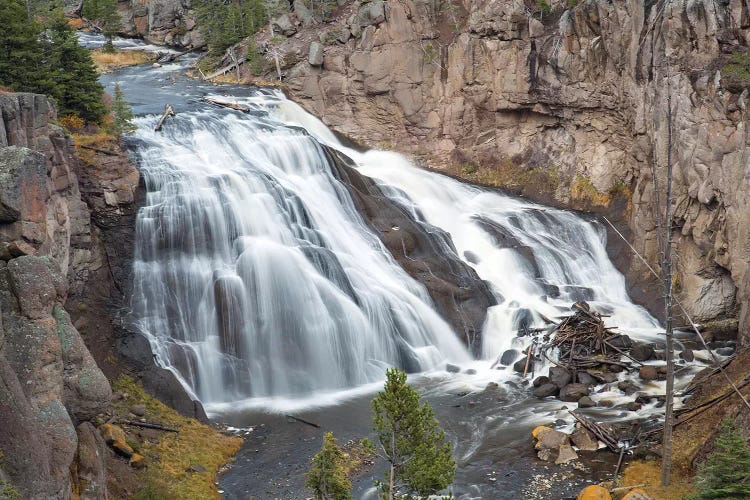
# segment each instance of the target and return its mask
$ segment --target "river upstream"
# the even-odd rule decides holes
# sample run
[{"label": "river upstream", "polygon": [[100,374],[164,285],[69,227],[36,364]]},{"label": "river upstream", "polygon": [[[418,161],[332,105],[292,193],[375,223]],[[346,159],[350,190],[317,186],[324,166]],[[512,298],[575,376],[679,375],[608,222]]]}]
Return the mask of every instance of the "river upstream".
[{"label": "river upstream", "polygon": [[[341,443],[371,436],[369,401],[381,386],[387,366],[408,368],[412,384],[431,402],[454,447],[458,468],[452,491],[457,498],[572,498],[584,483],[609,477],[614,468],[610,452],[591,452],[586,465],[549,466],[534,457],[529,430],[541,423],[571,426],[570,410],[577,404],[532,398],[526,382],[506,364],[492,367],[502,353],[515,360],[531,341],[517,332],[547,326],[547,319],[571,314],[571,304],[582,299],[607,317],[606,322],[635,339],[659,343],[659,323],[629,299],[624,280],[606,254],[606,232],[600,223],[574,213],[545,207],[419,169],[398,153],[355,150],[343,145],[322,123],[275,90],[205,83],[185,76],[191,58],[159,67],[132,67],[101,77],[109,92],[118,81],[137,116],[137,131],[127,142],[146,182],[148,198],[138,217],[132,320],[149,339],[159,364],[173,370],[214,419],[241,429],[247,441],[233,466],[220,477],[219,487],[226,499],[307,498],[303,476],[326,431],[333,431]],[[345,155],[359,173],[374,179],[385,197],[435,237],[435,248],[472,267],[494,297],[481,332],[481,347],[471,352],[438,310],[424,286],[404,271],[360,212],[334,166],[331,150]],[[638,415],[615,406],[633,400],[612,385],[591,397],[616,403],[614,408],[591,408],[585,411],[596,418],[621,420],[658,412],[655,402],[644,405]],[[373,498],[372,481],[383,477],[384,464],[375,463],[354,480],[356,498]],[[247,106],[249,114],[214,106],[202,100],[206,97]],[[152,130],[167,102],[177,111],[160,132]],[[663,395],[663,382],[650,382],[642,390]],[[700,366],[684,367],[678,386]],[[287,413],[315,423],[318,428],[286,417]]]}]

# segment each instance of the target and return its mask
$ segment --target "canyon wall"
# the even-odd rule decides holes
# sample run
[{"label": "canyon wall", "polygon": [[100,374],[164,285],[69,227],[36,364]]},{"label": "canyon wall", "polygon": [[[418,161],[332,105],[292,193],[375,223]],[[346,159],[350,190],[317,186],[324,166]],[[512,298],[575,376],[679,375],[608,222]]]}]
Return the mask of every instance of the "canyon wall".
[{"label": "canyon wall", "polygon": [[[671,100],[674,177],[673,232],[675,243],[675,286],[680,300],[694,321],[705,322],[720,318],[739,318],[742,341],[750,341],[750,183],[747,112],[750,17],[747,1],[684,0],[663,2],[589,0],[577,1],[466,0],[462,2],[415,0],[376,0],[342,4],[326,22],[305,22],[300,8],[274,21],[274,38],[264,31],[252,42],[270,61],[278,54],[286,92],[334,129],[367,146],[392,148],[413,155],[421,164],[475,182],[502,187],[559,206],[611,213],[616,199],[626,200],[617,210],[631,242],[655,270],[659,269],[654,171],[663,212],[667,172],[668,104]],[[631,283],[654,282],[649,270],[638,259],[629,257],[625,270]],[[258,74],[264,80],[275,79],[276,69],[269,61]],[[658,292],[646,305],[658,311]],[[251,68],[244,69],[244,79],[252,82]]]},{"label": "canyon wall", "polygon": [[204,45],[204,40],[196,26],[195,16],[191,8],[191,0],[127,0],[118,2],[118,11],[120,15],[123,33],[129,36],[140,37],[153,44],[162,44],[185,49],[192,49]]}]

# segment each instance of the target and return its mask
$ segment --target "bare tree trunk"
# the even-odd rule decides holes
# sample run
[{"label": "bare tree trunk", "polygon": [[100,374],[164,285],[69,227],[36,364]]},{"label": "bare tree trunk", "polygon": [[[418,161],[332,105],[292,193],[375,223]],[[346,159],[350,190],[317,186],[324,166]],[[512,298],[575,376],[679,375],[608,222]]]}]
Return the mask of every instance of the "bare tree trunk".
[{"label": "bare tree trunk", "polygon": [[274,51],[274,59],[277,72],[278,80],[281,81],[282,79],[282,72],[279,59],[278,51]]},{"label": "bare tree trunk", "polygon": [[231,48],[229,53],[234,65],[235,65],[237,82],[239,85],[241,78],[241,74],[240,67],[236,54],[234,46],[233,48]]},{"label": "bare tree trunk", "polygon": [[665,417],[663,439],[661,481],[663,486],[668,486],[670,482],[672,459],[672,435],[674,418],[673,411],[674,373],[674,358],[672,304],[672,271],[671,248],[672,239],[671,222],[672,175],[672,116],[670,83],[668,79],[667,84],[668,124],[667,183],[666,202],[664,222],[665,229],[664,240],[664,250],[662,272],[665,296],[666,350],[667,371],[665,413]]},{"label": "bare tree trunk", "polygon": [[[395,464],[391,461],[390,467],[389,486],[389,500],[394,500],[395,480]],[[394,430],[391,439],[391,460],[396,460],[395,459],[395,432]]]}]

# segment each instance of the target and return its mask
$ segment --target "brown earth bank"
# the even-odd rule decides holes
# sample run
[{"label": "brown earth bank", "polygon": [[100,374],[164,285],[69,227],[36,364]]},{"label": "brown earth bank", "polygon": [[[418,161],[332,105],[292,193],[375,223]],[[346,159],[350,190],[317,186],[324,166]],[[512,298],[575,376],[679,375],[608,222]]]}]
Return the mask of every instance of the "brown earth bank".
[{"label": "brown earth bank", "polygon": [[[131,484],[133,494],[148,482],[141,476],[130,481],[131,467],[104,445],[96,426],[119,416],[113,403],[110,381],[124,374],[133,376],[151,393],[189,417],[206,418],[200,404],[191,400],[171,373],[154,365],[149,345],[142,336],[131,331],[120,317],[129,290],[136,211],[144,196],[138,172],[113,138],[102,133],[76,136],[77,152],[71,136],[59,125],[53,103],[43,95],[1,92],[0,97],[0,493],[28,498],[106,498],[108,484]],[[205,426],[203,434],[213,440],[214,431]]]},{"label": "brown earth bank", "polygon": [[[274,55],[278,55],[286,92],[332,128],[369,147],[385,147],[411,154],[420,164],[481,184],[498,186],[559,206],[605,213],[616,206],[628,239],[654,269],[659,270],[655,216],[654,171],[661,193],[666,185],[669,98],[673,115],[674,215],[671,221],[676,251],[675,286],[682,304],[695,323],[729,318],[738,319],[741,342],[750,340],[750,241],[747,112],[750,17],[746,1],[580,1],[466,0],[462,2],[414,0],[343,1],[324,22],[299,5],[273,21],[274,33],[260,32],[251,42],[260,54],[259,64],[244,64],[239,78],[245,82],[275,80]],[[643,300],[654,301],[652,276],[642,261],[625,254],[620,265],[630,283],[644,283]],[[250,40],[238,45],[245,52]]]}]

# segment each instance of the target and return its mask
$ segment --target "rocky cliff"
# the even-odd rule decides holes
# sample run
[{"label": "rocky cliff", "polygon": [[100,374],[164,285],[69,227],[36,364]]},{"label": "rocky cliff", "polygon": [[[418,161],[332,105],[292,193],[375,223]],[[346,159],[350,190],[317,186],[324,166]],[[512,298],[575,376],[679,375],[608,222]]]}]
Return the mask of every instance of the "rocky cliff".
[{"label": "rocky cliff", "polygon": [[204,45],[204,41],[196,25],[195,18],[191,9],[191,0],[126,0],[118,2],[118,11],[121,18],[122,32],[129,36],[141,37],[153,44],[162,44],[185,49],[193,49]]},{"label": "rocky cliff", "polygon": [[[366,145],[394,148],[413,155],[426,165],[473,181],[508,188],[532,197],[566,207],[611,211],[614,198],[626,198],[619,213],[635,248],[658,270],[654,185],[654,171],[660,192],[666,185],[669,98],[673,115],[674,203],[673,232],[676,242],[676,286],[681,302],[697,323],[719,318],[739,318],[742,339],[750,342],[750,195],[750,179],[746,105],[750,80],[748,41],[750,18],[747,2],[741,0],[579,1],[466,0],[462,2],[415,0],[374,0],[339,5],[329,22],[303,22],[305,14],[294,11],[275,20],[275,39],[263,32],[253,40],[262,53],[279,54],[288,93],[333,128]],[[624,267],[631,282],[648,282],[650,272],[635,258]],[[275,69],[269,63],[261,77],[274,79]]]}]

